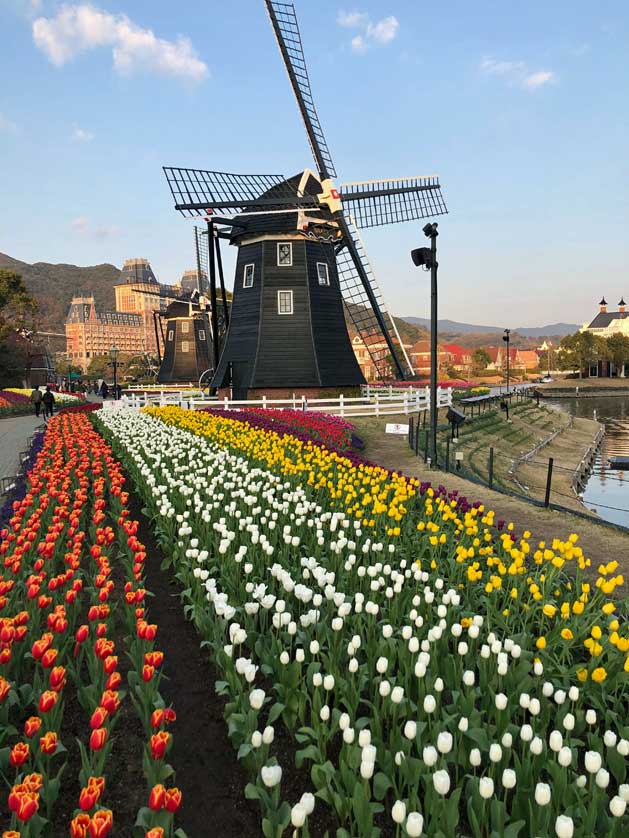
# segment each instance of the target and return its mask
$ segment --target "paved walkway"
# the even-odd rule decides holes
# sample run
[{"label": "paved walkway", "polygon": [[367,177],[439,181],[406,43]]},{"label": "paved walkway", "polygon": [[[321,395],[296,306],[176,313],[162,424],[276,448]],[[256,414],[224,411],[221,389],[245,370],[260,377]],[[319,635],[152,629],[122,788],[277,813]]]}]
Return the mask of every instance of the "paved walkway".
[{"label": "paved walkway", "polygon": [[16,474],[19,464],[19,454],[27,449],[27,441],[39,427],[43,427],[43,418],[32,415],[8,417],[0,419],[0,477],[10,477]]}]

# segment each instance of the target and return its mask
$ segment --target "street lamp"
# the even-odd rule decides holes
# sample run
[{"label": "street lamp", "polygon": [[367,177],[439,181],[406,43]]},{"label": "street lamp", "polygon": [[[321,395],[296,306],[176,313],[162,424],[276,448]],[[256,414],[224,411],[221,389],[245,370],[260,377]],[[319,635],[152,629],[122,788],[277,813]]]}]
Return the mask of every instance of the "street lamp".
[{"label": "street lamp", "polygon": [[506,375],[506,386],[507,388],[506,395],[509,396],[510,380],[510,354],[509,350],[510,340],[510,329],[506,328],[504,330],[503,339],[506,343],[507,360]]},{"label": "street lamp", "polygon": [[114,379],[113,383],[114,393],[114,399],[118,400],[117,377],[117,368],[118,364],[117,359],[118,351],[118,347],[114,344],[109,351],[113,366],[113,373]]},{"label": "street lamp", "polygon": [[437,350],[437,325],[438,307],[437,284],[437,272],[438,264],[436,256],[436,239],[438,235],[438,223],[428,223],[423,228],[424,235],[430,239],[430,248],[416,248],[411,253],[411,257],[414,264],[419,267],[423,267],[431,272],[431,319],[430,342],[430,424],[431,442],[430,447],[432,464],[437,467],[437,365],[438,361]]}]

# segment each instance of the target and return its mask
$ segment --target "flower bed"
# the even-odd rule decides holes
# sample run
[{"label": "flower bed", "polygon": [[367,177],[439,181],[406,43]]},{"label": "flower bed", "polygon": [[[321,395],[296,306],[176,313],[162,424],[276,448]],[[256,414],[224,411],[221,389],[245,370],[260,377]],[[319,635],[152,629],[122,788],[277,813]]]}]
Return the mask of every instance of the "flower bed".
[{"label": "flower bed", "polygon": [[[163,787],[172,770],[165,760],[172,740],[168,727],[175,717],[173,709],[165,707],[159,691],[163,654],[154,646],[158,627],[149,622],[143,583],[145,552],[136,535],[138,523],[129,516],[121,469],[104,440],[93,428],[85,410],[68,410],[50,420],[42,446],[29,473],[25,496],[15,500],[12,518],[0,533],[3,571],[0,581],[0,772],[11,791],[0,805],[0,818],[9,828],[4,837],[70,834],[74,838],[109,835],[116,817],[109,796],[120,772],[117,755],[128,745],[115,736],[117,726],[133,715],[142,734],[137,751],[137,774],[144,770],[147,785],[133,814],[125,834],[173,836],[173,818],[182,800],[178,789]],[[79,727],[78,746],[71,740],[69,714]],[[61,814],[67,809],[73,813],[65,823]]]},{"label": "flower bed", "polygon": [[[308,825],[322,808],[335,823],[338,837],[392,834],[443,836],[622,835],[627,833],[629,729],[626,714],[629,638],[624,610],[611,599],[622,580],[614,560],[599,568],[595,581],[575,535],[546,544],[494,527],[494,514],[373,466],[358,465],[322,447],[222,416],[163,407],[140,413],[121,411],[100,414],[97,421],[123,456],[184,590],[187,612],[208,644],[223,675],[216,688],[227,696],[226,714],[231,739],[252,778],[244,793],[260,805],[265,836],[280,835],[291,823],[299,835],[308,835]],[[296,769],[308,771],[301,798],[282,800],[282,771],[292,770],[275,744],[278,734],[292,742]]]},{"label": "flower bed", "polygon": [[[31,390],[20,388],[7,388],[0,391],[0,418],[4,416],[19,415],[24,415],[35,411],[30,400]],[[58,409],[62,407],[78,405],[85,402],[85,397],[80,394],[70,394],[53,391],[56,402],[55,406]]]},{"label": "flower bed", "polygon": [[355,429],[353,425],[342,418],[327,414],[285,409],[245,408],[245,414],[252,414],[269,420],[281,432],[295,432],[306,434],[310,439],[320,442],[330,448],[345,450],[351,446],[352,436]]}]

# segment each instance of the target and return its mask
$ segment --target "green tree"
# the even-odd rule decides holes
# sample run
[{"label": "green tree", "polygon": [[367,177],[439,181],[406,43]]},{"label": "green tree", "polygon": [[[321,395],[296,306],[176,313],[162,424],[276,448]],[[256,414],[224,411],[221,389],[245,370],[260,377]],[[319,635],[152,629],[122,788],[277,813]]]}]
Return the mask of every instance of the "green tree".
[{"label": "green tree", "polygon": [[608,357],[608,349],[606,340],[590,332],[586,331],[567,336],[561,339],[560,347],[562,351],[557,354],[557,362],[560,368],[565,370],[576,369],[579,373],[580,378],[583,374],[583,370]]},{"label": "green tree", "polygon": [[621,370],[621,375],[624,376],[624,364],[629,362],[629,337],[628,337],[619,332],[611,335],[607,340],[607,350],[609,358],[617,368]]},{"label": "green tree", "polygon": [[0,386],[7,386],[20,383],[25,373],[27,362],[27,353],[25,347],[16,339],[16,333],[23,329],[33,330],[34,326],[33,318],[37,308],[36,302],[28,292],[20,275],[13,271],[0,269]]},{"label": "green tree", "polygon": [[472,358],[473,364],[474,369],[478,371],[484,371],[487,367],[491,361],[489,353],[483,348],[479,348],[474,351]]},{"label": "green tree", "polygon": [[72,374],[82,374],[82,368],[74,364],[69,359],[62,359],[55,362],[55,369],[56,373],[61,376],[68,377]]}]

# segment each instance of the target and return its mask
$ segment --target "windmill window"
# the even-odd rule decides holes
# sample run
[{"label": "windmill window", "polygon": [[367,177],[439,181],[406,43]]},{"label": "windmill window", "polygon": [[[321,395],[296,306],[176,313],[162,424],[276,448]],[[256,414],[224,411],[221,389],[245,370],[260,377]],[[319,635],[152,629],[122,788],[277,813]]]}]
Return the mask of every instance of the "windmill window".
[{"label": "windmill window", "polygon": [[189,324],[187,321],[183,321],[181,325],[181,329],[182,333],[188,333],[189,331]]},{"label": "windmill window", "polygon": [[200,329],[199,332],[199,337],[200,341],[205,341],[206,339],[205,335],[205,331],[204,329]]},{"label": "windmill window", "polygon": [[182,341],[181,346],[181,352],[184,353],[188,353],[189,351],[189,342],[187,341]]},{"label": "windmill window", "polygon": [[289,243],[278,243],[277,248],[277,262],[278,266],[292,266],[292,243],[288,242]]},{"label": "windmill window", "polygon": [[329,285],[329,276],[328,267],[327,263],[322,263],[318,262],[317,265],[317,271],[318,281],[319,285],[325,286]]},{"label": "windmill window", "polygon": [[293,315],[293,290],[289,291],[278,291],[278,314],[283,315]]},{"label": "windmill window", "polygon": [[244,266],[243,283],[243,288],[250,288],[253,286],[254,274],[254,264],[247,264]]},{"label": "windmill window", "polygon": [[174,332],[173,330],[169,330],[168,333],[168,341],[172,341],[174,337]]}]

